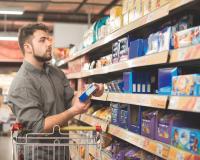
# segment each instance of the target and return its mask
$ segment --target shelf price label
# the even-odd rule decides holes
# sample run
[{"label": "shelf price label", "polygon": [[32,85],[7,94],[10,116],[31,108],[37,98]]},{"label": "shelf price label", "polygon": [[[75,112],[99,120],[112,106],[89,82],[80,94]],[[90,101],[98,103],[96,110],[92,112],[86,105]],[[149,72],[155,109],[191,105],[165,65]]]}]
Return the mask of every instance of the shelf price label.
[{"label": "shelf price label", "polygon": [[191,60],[200,59],[200,44],[194,46],[192,46],[185,48],[184,48],[173,50],[170,52],[170,63],[177,62],[186,61]]},{"label": "shelf price label", "polygon": [[171,146],[170,149],[168,156],[168,159],[166,160],[199,160],[200,158],[200,156],[199,155],[195,155],[188,152],[186,152],[184,151]]},{"label": "shelf price label", "polygon": [[101,126],[102,130],[105,132],[107,130],[108,126],[108,122],[105,121],[94,117],[90,115],[82,114],[81,118],[81,122],[82,121],[92,126]]},{"label": "shelf price label", "polygon": [[165,159],[167,158],[169,152],[169,148],[168,145],[163,144],[150,139],[146,138],[144,142],[144,144],[143,148],[148,151],[154,154],[156,154],[156,155]]},{"label": "shelf price label", "polygon": [[182,96],[173,96],[171,97],[170,98],[169,109],[178,110],[185,111],[196,112],[200,112],[200,97],[188,96],[183,97],[185,96],[180,97]]},{"label": "shelf price label", "polygon": [[170,3],[170,10],[176,9],[177,8],[181,6],[191,2],[195,0],[172,0]]}]

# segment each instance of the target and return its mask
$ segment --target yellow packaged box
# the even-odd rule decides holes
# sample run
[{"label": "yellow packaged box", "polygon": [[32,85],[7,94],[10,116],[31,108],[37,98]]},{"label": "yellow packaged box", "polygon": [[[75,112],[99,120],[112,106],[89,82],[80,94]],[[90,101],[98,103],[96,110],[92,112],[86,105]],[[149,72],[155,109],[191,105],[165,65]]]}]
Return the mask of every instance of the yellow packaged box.
[{"label": "yellow packaged box", "polygon": [[122,3],[122,14],[126,14],[124,13],[128,12],[129,0],[123,0]]},{"label": "yellow packaged box", "polygon": [[143,0],[143,15],[145,15],[151,12],[151,0]]},{"label": "yellow packaged box", "polygon": [[110,19],[113,20],[118,17],[122,15],[122,7],[118,6],[114,7],[110,10]]},{"label": "yellow packaged box", "polygon": [[127,12],[123,14],[123,26],[125,26],[129,24],[129,12]]}]

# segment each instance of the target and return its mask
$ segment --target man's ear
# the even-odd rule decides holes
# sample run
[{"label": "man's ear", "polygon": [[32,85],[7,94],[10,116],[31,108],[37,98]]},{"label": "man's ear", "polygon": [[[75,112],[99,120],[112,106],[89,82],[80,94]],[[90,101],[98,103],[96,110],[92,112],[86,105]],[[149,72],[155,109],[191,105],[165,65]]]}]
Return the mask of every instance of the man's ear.
[{"label": "man's ear", "polygon": [[24,49],[25,53],[27,53],[31,54],[32,52],[32,47],[29,43],[25,43],[24,45]]}]

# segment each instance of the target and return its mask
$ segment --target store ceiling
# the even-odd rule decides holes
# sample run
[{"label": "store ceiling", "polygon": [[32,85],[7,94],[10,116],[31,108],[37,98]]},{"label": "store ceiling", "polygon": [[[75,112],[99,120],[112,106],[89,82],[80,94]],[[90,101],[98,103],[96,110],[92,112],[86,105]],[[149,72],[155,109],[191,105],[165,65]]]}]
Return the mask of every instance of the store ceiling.
[{"label": "store ceiling", "polygon": [[5,15],[0,15],[0,31],[2,31],[6,29],[8,31],[17,31],[19,27],[28,23],[33,22],[45,22],[48,26],[52,27],[53,23],[58,22],[83,23],[87,24],[89,18],[91,21],[91,23],[103,16],[109,14],[109,9],[113,6],[117,5],[121,5],[119,0],[0,0],[0,8],[5,8],[9,7],[16,8],[23,8],[24,10],[24,14],[22,15],[7,15],[5,18]]}]

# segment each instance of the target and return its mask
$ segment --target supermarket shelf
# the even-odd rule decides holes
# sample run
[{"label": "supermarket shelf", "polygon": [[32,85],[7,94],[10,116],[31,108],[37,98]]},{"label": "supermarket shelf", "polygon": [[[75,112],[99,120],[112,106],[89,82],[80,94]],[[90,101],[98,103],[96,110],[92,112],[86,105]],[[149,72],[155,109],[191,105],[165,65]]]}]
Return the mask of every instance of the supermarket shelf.
[{"label": "supermarket shelf", "polygon": [[164,96],[149,94],[133,94],[117,93],[109,93],[108,96],[107,101],[117,102],[120,103],[124,103],[138,105],[146,106],[156,108],[165,109],[167,105],[168,96]]},{"label": "supermarket shelf", "polygon": [[186,160],[199,160],[200,158],[200,156],[192,154],[188,152],[186,152],[184,151],[171,146],[170,145],[170,150],[168,155],[168,159],[166,160],[181,160],[179,159]]},{"label": "supermarket shelf", "polygon": [[145,137],[131,132],[121,128],[117,126],[115,126],[111,124],[112,125],[109,125],[108,133],[109,133],[132,144],[147,151],[164,159],[167,159],[170,147],[169,145],[153,140],[150,139]]},{"label": "supermarket shelf", "polygon": [[69,74],[67,75],[68,79],[73,79],[87,77],[95,75],[105,74],[120,71],[126,69],[137,67],[153,65],[162,64],[167,63],[169,51],[162,51],[164,52],[157,53],[136,58],[122,62],[121,62],[114,64],[109,65],[98,69],[88,70],[90,71],[85,71],[74,73]]},{"label": "supermarket shelf", "polygon": [[77,79],[82,77],[81,74],[81,72],[78,72],[74,73],[70,73],[66,75],[68,79]]},{"label": "supermarket shelf", "polygon": [[[180,160],[180,156],[184,159],[193,158],[200,159],[200,156],[194,155],[190,153],[179,149],[167,144],[154,140],[151,139],[135,133],[129,131],[114,125],[110,124],[109,123],[107,132],[110,134],[123,140],[138,147],[147,151],[164,159],[169,160]],[[86,120],[81,118],[80,121],[87,123],[88,121]],[[89,125],[95,126],[95,124],[90,123]],[[93,117],[95,120],[96,118]],[[83,116],[82,114],[81,116]],[[93,116],[89,116],[91,117]]]},{"label": "supermarket shelf", "polygon": [[62,59],[64,60],[60,60],[56,65],[59,67],[61,67],[63,65],[67,64],[68,60],[66,59]]},{"label": "supermarket shelf", "polygon": [[189,47],[183,48],[182,48],[170,51],[170,63],[180,62],[187,61],[196,60],[200,59],[200,44],[192,46]]},{"label": "supermarket shelf", "polygon": [[99,97],[92,96],[91,100],[92,99],[95,100],[106,101],[107,99],[108,93],[103,93],[103,95]]},{"label": "supermarket shelf", "polygon": [[108,122],[105,121],[94,117],[90,115],[84,114],[82,114],[80,118],[80,120],[90,125],[95,126],[101,126],[101,127],[104,132],[107,131],[108,126]]},{"label": "supermarket shelf", "polygon": [[175,110],[185,111],[192,112],[196,112],[200,113],[200,97],[190,96],[171,96],[170,99],[168,109]]},{"label": "supermarket shelf", "polygon": [[[183,6],[187,4],[189,4],[195,1],[196,0],[171,0],[169,3],[154,11],[129,24],[130,25],[125,26],[104,38],[105,39],[100,40],[86,48],[82,50],[77,52],[75,55],[64,60],[63,62],[66,63],[75,59],[96,49],[97,49],[102,46],[109,43],[118,38],[128,33],[133,30],[143,26],[154,21],[162,18],[168,15],[170,11],[174,10]],[[60,64],[63,65],[63,63]]]},{"label": "supermarket shelf", "polygon": [[169,3],[165,5],[151,13],[142,17],[139,19],[133,22],[126,26],[125,26],[104,38],[105,39],[100,40],[86,48],[80,51],[79,51],[73,56],[65,60],[65,64],[66,63],[73,60],[98,48],[113,41],[114,40],[122,36],[135,29],[143,26],[154,21],[164,17],[168,15],[169,13],[169,5],[170,7]]},{"label": "supermarket shelf", "polygon": [[195,1],[196,0],[172,0],[170,3],[170,10],[173,10],[187,4]]}]

